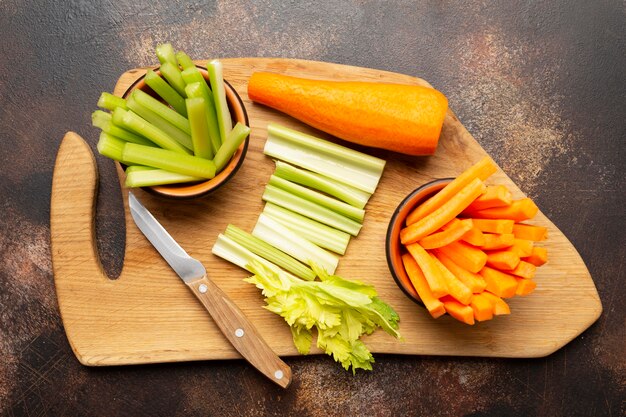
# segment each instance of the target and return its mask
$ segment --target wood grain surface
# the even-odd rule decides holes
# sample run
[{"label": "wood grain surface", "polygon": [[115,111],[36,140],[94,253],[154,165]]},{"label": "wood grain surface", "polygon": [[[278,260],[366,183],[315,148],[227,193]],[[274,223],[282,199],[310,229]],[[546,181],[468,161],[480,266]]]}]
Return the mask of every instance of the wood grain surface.
[{"label": "wood grain surface", "polygon": [[[94,196],[98,175],[90,148],[76,134],[68,133],[60,147],[53,179],[51,209],[52,260],[59,305],[67,336],[78,359],[85,365],[109,365],[238,358],[237,354],[193,296],[126,215],[126,250],[123,270],[118,280],[109,280],[102,271],[94,244]],[[363,340],[373,352],[408,354],[512,357],[538,357],[550,354],[577,336],[598,318],[602,308],[594,283],[583,261],[565,236],[540,212],[534,221],[549,228],[548,250],[551,259],[537,274],[538,287],[532,296],[513,298],[510,303],[513,314],[469,327],[447,317],[434,321],[423,309],[412,302],[397,288],[387,268],[384,251],[384,238],[391,213],[404,196],[420,185],[435,178],[455,176],[486,154],[453,114],[448,112],[436,156],[413,157],[377,150],[357,148],[386,159],[388,163],[378,189],[366,207],[366,217],[361,234],[350,242],[346,255],[341,258],[337,273],[348,278],[360,279],[375,285],[382,298],[392,305],[401,316],[400,330],[405,341],[398,341],[380,331]],[[218,234],[231,222],[250,232],[262,208],[261,193],[273,169],[273,162],[262,154],[268,122],[275,122],[324,137],[328,137],[282,114],[249,101],[246,92],[247,79],[253,71],[265,70],[299,76],[340,80],[370,80],[429,85],[421,79],[383,71],[310,61],[263,58],[223,59],[225,77],[242,97],[249,115],[252,129],[250,147],[245,163],[235,178],[219,192],[204,199],[185,202],[163,200],[138,191],[137,196],[189,254],[204,263],[211,278],[237,303],[279,355],[297,355],[288,327],[281,318],[263,309],[263,298],[255,287],[242,281],[246,272],[212,255],[211,248]],[[146,69],[136,69],[122,75],[114,91],[120,96]],[[490,182],[509,185],[516,198],[524,195],[500,169]]]}]

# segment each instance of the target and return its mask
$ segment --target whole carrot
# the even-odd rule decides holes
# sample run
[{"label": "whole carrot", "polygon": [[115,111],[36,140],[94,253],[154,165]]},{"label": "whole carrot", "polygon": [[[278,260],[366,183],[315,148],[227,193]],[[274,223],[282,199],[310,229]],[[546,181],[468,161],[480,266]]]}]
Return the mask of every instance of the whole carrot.
[{"label": "whole carrot", "polygon": [[367,146],[390,150],[412,155],[429,155],[435,152],[448,106],[446,97],[438,91],[431,88],[413,85],[394,84],[371,82],[343,82],[305,79],[264,72],[256,72],[250,77],[248,85],[248,96],[252,100],[279,110],[316,128],[348,141]]}]

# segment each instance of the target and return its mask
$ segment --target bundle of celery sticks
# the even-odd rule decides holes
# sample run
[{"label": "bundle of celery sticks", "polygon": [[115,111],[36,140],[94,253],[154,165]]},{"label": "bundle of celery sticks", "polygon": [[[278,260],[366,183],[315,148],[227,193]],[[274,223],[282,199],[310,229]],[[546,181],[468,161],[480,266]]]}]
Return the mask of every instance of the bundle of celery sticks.
[{"label": "bundle of celery sticks", "polygon": [[156,54],[161,64],[159,69],[161,76],[152,70],[148,70],[144,81],[160,99],[136,88],[126,99],[103,92],[97,106],[103,108],[92,113],[92,124],[101,130],[97,148],[99,153],[126,165],[126,187],[139,187],[200,181],[211,179],[226,166],[237,149],[249,134],[250,128],[239,122],[233,127],[231,116],[226,99],[221,63],[217,59],[207,63],[210,86],[189,56],[182,51],[175,52],[170,43],[156,46]]}]

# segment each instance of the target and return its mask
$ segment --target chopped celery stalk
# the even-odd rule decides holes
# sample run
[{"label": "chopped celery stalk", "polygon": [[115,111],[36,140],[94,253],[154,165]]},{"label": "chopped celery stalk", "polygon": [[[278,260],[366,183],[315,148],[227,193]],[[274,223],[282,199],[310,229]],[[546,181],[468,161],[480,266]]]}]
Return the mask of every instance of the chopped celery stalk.
[{"label": "chopped celery stalk", "polygon": [[374,193],[383,171],[385,165],[385,161],[325,140],[271,123],[268,127],[268,138],[265,145],[264,153],[275,158],[288,162],[323,175],[371,194]]},{"label": "chopped celery stalk", "polygon": [[195,65],[193,61],[186,53],[182,51],[178,51],[177,53],[176,51],[175,57],[179,65],[184,69],[195,67]]},{"label": "chopped celery stalk", "polygon": [[112,159],[118,161],[122,161],[123,157],[123,152],[126,142],[120,139],[108,134],[101,131],[97,145],[97,149],[100,154],[104,156]]},{"label": "chopped celery stalk", "polygon": [[99,98],[97,105],[98,107],[106,109],[112,111],[117,107],[121,107],[126,109],[126,102],[123,98],[115,96],[107,92],[103,92]]},{"label": "chopped celery stalk", "polygon": [[287,254],[277,249],[263,240],[244,231],[231,224],[226,227],[225,235],[234,241],[255,254],[275,264],[301,278],[309,281],[314,280],[316,275],[311,269]]},{"label": "chopped celery stalk", "polygon": [[250,132],[250,128],[242,123],[238,122],[233,130],[229,134],[218,150],[215,156],[214,161],[218,172],[222,170],[230,160],[236,151],[246,138]]},{"label": "chopped celery stalk", "polygon": [[149,140],[115,125],[112,121],[112,115],[101,110],[97,110],[92,113],[92,125],[101,129],[102,131],[125,141],[150,146],[155,146],[155,144]]},{"label": "chopped celery stalk", "polygon": [[263,214],[261,214],[251,235],[255,236],[304,263],[309,264],[313,262],[323,268],[330,274],[334,274],[338,264],[338,257],[328,252],[290,230],[274,220]]},{"label": "chopped celery stalk", "polygon": [[160,96],[166,102],[180,114],[186,117],[187,116],[184,98],[162,78],[153,71],[152,70],[148,70],[145,77],[145,83],[154,90],[156,94]]},{"label": "chopped celery stalk", "polygon": [[173,46],[169,42],[164,44],[158,44],[156,48],[156,54],[161,64],[168,63],[176,66],[178,65],[175,53]]},{"label": "chopped celery stalk", "polygon": [[211,87],[213,95],[220,134],[220,138],[222,143],[225,141],[228,134],[232,129],[232,122],[230,113],[226,99],[224,86],[222,65],[219,60],[213,60],[208,63],[207,68]]},{"label": "chopped celery stalk", "polygon": [[187,98],[184,90],[185,86],[179,67],[168,62],[161,64],[160,70],[163,77],[176,91],[180,95],[184,98]]},{"label": "chopped celery stalk", "polygon": [[133,90],[132,96],[135,101],[144,107],[149,109],[182,131],[190,135],[191,133],[189,122],[186,118],[168,106],[141,90]]},{"label": "chopped celery stalk", "polygon": [[125,173],[128,174],[133,172],[144,171],[156,170],[159,168],[149,167],[151,166],[136,165],[132,165],[127,167],[126,166]]},{"label": "chopped celery stalk", "polygon": [[[204,99],[200,97],[198,98],[190,98],[186,99],[187,110],[188,116],[192,131],[191,135],[193,146],[194,155],[200,157],[207,159],[213,159],[214,153],[209,137],[206,113],[206,107]],[[217,171],[221,170],[216,166]]]},{"label": "chopped celery stalk", "polygon": [[160,169],[151,169],[145,170],[138,170],[126,171],[127,176],[126,177],[125,185],[132,188],[137,187],[144,187],[169,184],[184,183],[205,180],[202,178],[196,177],[172,172]]},{"label": "chopped celery stalk", "polygon": [[212,179],[215,175],[215,166],[212,161],[190,155],[179,153],[164,149],[139,145],[131,143],[126,143],[124,149],[122,162],[150,166],[173,172],[201,178]]},{"label": "chopped celery stalk", "polygon": [[142,118],[156,127],[188,149],[193,151],[193,146],[191,136],[174,126],[154,112],[138,103],[132,95],[127,101],[128,108],[134,112]]},{"label": "chopped celery stalk", "polygon": [[276,169],[274,173],[277,177],[285,179],[307,187],[312,188],[333,196],[351,205],[360,209],[364,208],[370,198],[371,194],[365,192],[332,179],[307,170],[301,169],[281,161],[276,161]]},{"label": "chopped celery stalk", "polygon": [[[200,81],[189,83],[186,87],[186,93],[189,98],[203,98],[206,106],[206,117],[209,130],[209,138],[215,154],[221,145],[220,133],[215,112],[213,99],[209,89],[204,79],[197,69],[195,68],[197,74],[200,78]],[[184,74],[190,70],[186,70],[182,72]]]},{"label": "chopped celery stalk", "polygon": [[273,203],[284,208],[297,212],[305,216],[355,236],[357,236],[362,226],[357,222],[320,205],[294,195],[277,187],[271,185],[267,185],[263,197],[264,201]]},{"label": "chopped celery stalk", "polygon": [[271,203],[266,203],[263,213],[275,220],[284,226],[297,233],[306,239],[321,247],[342,255],[345,254],[350,238],[349,234],[326,225]]},{"label": "chopped celery stalk", "polygon": [[309,201],[319,204],[347,217],[351,218],[361,223],[363,222],[365,212],[363,209],[359,209],[341,201],[318,192],[273,175],[269,179],[269,184],[273,185],[291,193],[292,194],[303,198]]},{"label": "chopped celery stalk", "polygon": [[161,147],[176,152],[186,154],[191,152],[186,148],[157,127],[147,121],[135,113],[131,110],[125,110],[118,108],[114,111],[113,118],[113,122],[117,124],[116,119],[120,119],[121,127],[125,128],[145,137]]}]

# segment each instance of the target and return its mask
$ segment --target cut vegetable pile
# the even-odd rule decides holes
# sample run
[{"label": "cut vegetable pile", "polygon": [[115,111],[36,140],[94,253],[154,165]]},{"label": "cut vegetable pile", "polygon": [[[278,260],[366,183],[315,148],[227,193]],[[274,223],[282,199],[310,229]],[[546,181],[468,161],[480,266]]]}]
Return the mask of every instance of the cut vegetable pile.
[{"label": "cut vegetable pile", "polygon": [[347,368],[372,370],[373,357],[359,338],[364,334],[371,334],[378,326],[394,337],[400,337],[397,331],[399,318],[392,308],[381,300],[372,286],[356,281],[348,281],[334,274],[339,261],[338,255],[344,255],[351,237],[359,234],[365,214],[364,207],[377,186],[385,165],[385,161],[282,126],[271,124],[268,128],[268,138],[264,150],[265,154],[278,159],[274,173],[270,178],[262,197],[266,204],[251,234],[231,224],[217,239],[211,252],[255,274],[246,280],[261,289],[266,299],[267,309],[283,317],[291,327],[294,343],[300,353],[309,353],[313,337],[313,327],[317,330],[317,346]]},{"label": "cut vegetable pile", "polygon": [[487,156],[416,208],[408,215],[405,228],[401,230],[400,239],[408,252],[401,257],[410,282],[404,283],[413,287],[432,316],[436,318],[446,313],[460,321],[471,325],[478,321],[490,320],[495,315],[510,314],[509,307],[503,298],[528,295],[537,287],[534,279],[536,268],[547,262],[547,249],[536,245],[547,238],[547,231],[545,227],[523,223],[536,215],[538,208],[530,198],[513,200],[510,191],[501,185],[485,186],[484,181],[496,171],[496,167]]},{"label": "cut vegetable pile", "polygon": [[102,130],[97,147],[101,154],[126,165],[126,187],[138,187],[201,181],[211,179],[225,167],[237,149],[249,134],[250,128],[238,122],[233,128],[230,112],[226,101],[221,63],[215,59],[207,64],[210,87],[192,60],[182,50],[175,53],[171,44],[163,44],[156,47],[156,53],[161,64],[160,68],[161,76],[151,70],[146,73],[145,82],[161,100],[139,89],[135,89],[126,100],[105,92],[101,96],[97,105],[105,110],[97,110],[92,115],[92,124]]}]

